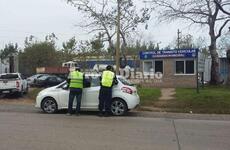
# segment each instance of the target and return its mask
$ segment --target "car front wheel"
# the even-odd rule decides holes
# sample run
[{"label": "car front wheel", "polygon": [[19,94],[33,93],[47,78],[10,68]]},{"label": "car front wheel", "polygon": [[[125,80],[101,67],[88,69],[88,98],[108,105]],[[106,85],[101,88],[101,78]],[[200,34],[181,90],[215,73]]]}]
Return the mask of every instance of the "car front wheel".
[{"label": "car front wheel", "polygon": [[49,114],[54,113],[58,110],[58,107],[56,101],[52,98],[45,98],[42,102],[41,106],[42,110],[46,113],[51,113]]},{"label": "car front wheel", "polygon": [[126,102],[123,100],[116,98],[117,99],[113,99],[111,106],[111,111],[113,115],[117,116],[121,116],[126,114],[128,109],[127,106]]}]

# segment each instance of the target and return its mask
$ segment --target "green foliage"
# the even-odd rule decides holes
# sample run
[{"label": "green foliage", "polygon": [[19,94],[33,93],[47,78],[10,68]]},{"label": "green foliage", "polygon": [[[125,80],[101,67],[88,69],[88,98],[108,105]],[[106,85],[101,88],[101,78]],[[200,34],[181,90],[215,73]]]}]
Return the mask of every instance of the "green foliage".
[{"label": "green foliage", "polygon": [[0,58],[2,62],[7,59],[10,57],[8,56],[14,55],[18,53],[18,47],[17,42],[15,45],[11,43],[8,44],[4,46],[6,47],[2,50],[1,50],[0,54]]},{"label": "green foliage", "polygon": [[104,45],[100,38],[98,38],[96,39],[91,41],[92,51],[93,49],[94,53],[100,54],[102,50],[102,49],[104,46]]},{"label": "green foliage", "polygon": [[137,54],[141,51],[152,50],[159,50],[159,46],[158,44],[154,44],[154,42],[152,41],[145,43],[147,42],[141,42],[140,40],[136,40],[136,43],[133,45],[128,45],[126,49],[128,55],[139,55]]},{"label": "green foliage", "polygon": [[157,99],[161,96],[161,92],[159,88],[147,88],[139,87],[138,89],[138,93],[140,97],[141,103],[141,105],[150,105],[157,101],[159,100]]},{"label": "green foliage", "polygon": [[159,108],[163,110],[163,111],[174,112],[185,112],[187,113],[191,111],[194,113],[230,113],[230,98],[229,100],[230,94],[230,87],[228,86],[208,86],[203,89],[200,89],[200,93],[198,94],[195,89],[189,88],[176,88],[176,94],[174,95],[174,99],[166,101],[159,101],[159,97],[161,96],[160,88],[143,88],[139,87],[138,89],[138,93],[140,97],[141,101],[141,105],[147,106],[151,107],[151,106]]},{"label": "green foliage", "polygon": [[69,54],[73,54],[76,49],[77,42],[75,38],[76,37],[72,37],[72,38],[67,41],[68,42],[63,42],[62,47],[63,45],[63,52]]},{"label": "green foliage", "polygon": [[68,42],[63,42],[62,47],[63,45],[63,48],[60,54],[61,56],[61,61],[64,62],[72,60],[75,56],[76,58],[77,43],[77,41],[75,37],[72,37],[72,38],[67,41]]},{"label": "green foliage", "polygon": [[195,89],[191,89],[181,88],[176,89],[176,99],[173,104],[167,106],[170,107],[179,108],[185,110],[192,110],[193,112],[206,113],[230,113],[230,98],[229,100],[230,94],[230,88],[228,87],[219,87],[211,86],[209,87],[205,87],[205,89],[201,90],[199,94],[197,94]]},{"label": "green foliage", "polygon": [[53,43],[45,41],[46,42],[41,42],[31,43],[25,47],[24,52],[20,52],[19,55],[19,71],[29,75],[32,74],[34,74],[36,72],[36,68],[39,67],[59,66],[60,66],[58,53],[57,52],[55,47]]}]

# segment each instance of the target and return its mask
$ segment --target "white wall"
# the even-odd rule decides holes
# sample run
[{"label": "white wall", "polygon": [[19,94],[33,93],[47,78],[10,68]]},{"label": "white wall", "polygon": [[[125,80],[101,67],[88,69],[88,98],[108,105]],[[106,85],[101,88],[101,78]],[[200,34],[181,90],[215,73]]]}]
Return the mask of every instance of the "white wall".
[{"label": "white wall", "polygon": [[209,82],[211,78],[211,58],[207,58],[206,60],[205,58],[205,66],[204,77],[204,81]]}]

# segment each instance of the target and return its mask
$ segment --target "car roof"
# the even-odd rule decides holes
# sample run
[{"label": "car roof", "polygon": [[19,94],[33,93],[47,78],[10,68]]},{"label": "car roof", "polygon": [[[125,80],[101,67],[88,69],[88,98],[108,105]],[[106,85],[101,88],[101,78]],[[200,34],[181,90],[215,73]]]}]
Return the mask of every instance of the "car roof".
[{"label": "car roof", "polygon": [[[92,74],[86,73],[85,76],[94,76],[98,77],[102,75],[98,73],[90,73]],[[119,75],[116,75],[116,77],[122,77],[124,76]]]}]

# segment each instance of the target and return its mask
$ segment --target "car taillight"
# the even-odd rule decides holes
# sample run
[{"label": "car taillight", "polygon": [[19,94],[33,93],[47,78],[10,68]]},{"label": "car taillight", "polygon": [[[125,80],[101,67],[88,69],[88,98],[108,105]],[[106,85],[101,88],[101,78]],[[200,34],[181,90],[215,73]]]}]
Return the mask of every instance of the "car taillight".
[{"label": "car taillight", "polygon": [[16,84],[16,88],[19,89],[19,85],[20,83],[17,79]]},{"label": "car taillight", "polygon": [[121,88],[122,92],[124,92],[130,94],[134,93],[133,92],[133,90],[127,87],[123,87]]}]

